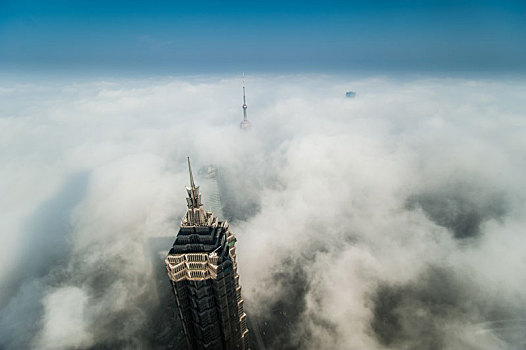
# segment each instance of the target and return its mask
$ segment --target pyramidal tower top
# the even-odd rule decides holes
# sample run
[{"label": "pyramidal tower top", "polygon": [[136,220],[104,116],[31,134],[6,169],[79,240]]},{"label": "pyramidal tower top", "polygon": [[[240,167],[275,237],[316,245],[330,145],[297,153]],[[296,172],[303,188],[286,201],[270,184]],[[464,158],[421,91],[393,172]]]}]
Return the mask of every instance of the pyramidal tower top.
[{"label": "pyramidal tower top", "polygon": [[186,187],[188,197],[186,198],[188,207],[187,212],[181,224],[183,226],[206,226],[210,224],[213,219],[213,214],[210,212],[206,212],[204,207],[201,201],[201,194],[198,186],[195,185],[194,181],[189,157],[187,157],[188,166],[190,179],[190,187]]},{"label": "pyramidal tower top", "polygon": [[245,130],[250,129],[251,125],[247,118],[247,106],[246,102],[245,85],[245,76],[243,72],[243,103],[242,107],[243,111],[243,120],[240,124],[240,128],[243,130]]}]

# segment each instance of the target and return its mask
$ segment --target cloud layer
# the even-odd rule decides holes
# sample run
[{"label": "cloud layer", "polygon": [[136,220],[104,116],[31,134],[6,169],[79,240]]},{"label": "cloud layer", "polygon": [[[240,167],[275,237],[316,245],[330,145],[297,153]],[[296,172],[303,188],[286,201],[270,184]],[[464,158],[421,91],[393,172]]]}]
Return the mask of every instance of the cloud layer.
[{"label": "cloud layer", "polygon": [[[6,349],[129,348],[165,348],[181,339],[172,317],[168,280],[153,245],[159,237],[175,236],[184,211],[185,155],[190,155],[196,168],[213,163],[218,166],[225,213],[238,237],[241,282],[250,318],[266,347],[294,349],[521,349],[524,345],[526,257],[523,251],[525,192],[521,177],[526,169],[524,127],[526,83],[510,80],[473,80],[422,78],[408,80],[381,78],[356,79],[331,76],[260,76],[249,79],[248,102],[253,129],[246,134],[237,129],[241,118],[239,78],[180,78],[70,82],[11,83],[0,86],[0,190],[2,246],[0,252],[0,346]],[[344,92],[350,88],[358,92],[356,99],[345,99]]]}]

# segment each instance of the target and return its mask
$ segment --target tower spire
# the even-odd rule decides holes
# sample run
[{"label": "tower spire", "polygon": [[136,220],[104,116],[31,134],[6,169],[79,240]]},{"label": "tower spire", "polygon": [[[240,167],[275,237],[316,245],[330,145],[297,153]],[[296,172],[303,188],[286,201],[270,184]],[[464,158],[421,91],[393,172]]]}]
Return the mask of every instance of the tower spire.
[{"label": "tower spire", "polygon": [[190,163],[190,159],[189,156],[187,156],[188,168],[189,169],[190,181],[191,188],[195,188],[195,184],[194,181],[191,167]]},{"label": "tower spire", "polygon": [[245,75],[243,72],[243,104],[242,108],[243,108],[244,121],[247,121],[247,106],[246,102],[245,85]]},{"label": "tower spire", "polygon": [[195,186],[189,157],[187,157],[188,167],[190,179],[190,187],[186,187],[188,197],[186,198],[187,202],[187,212],[182,222],[182,226],[200,226],[207,225],[212,218],[212,213],[207,213],[201,201],[201,194],[199,188],[199,186]]},{"label": "tower spire", "polygon": [[243,87],[243,103],[242,107],[243,111],[243,120],[240,124],[240,128],[243,129],[249,129],[250,127],[250,123],[247,118],[247,109],[245,89],[245,75],[243,72],[243,81],[242,79]]}]

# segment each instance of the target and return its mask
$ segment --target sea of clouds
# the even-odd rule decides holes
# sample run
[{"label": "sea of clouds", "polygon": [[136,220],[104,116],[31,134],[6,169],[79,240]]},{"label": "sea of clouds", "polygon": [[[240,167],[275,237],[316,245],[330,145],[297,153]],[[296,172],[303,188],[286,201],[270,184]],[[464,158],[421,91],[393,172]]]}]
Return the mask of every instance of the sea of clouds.
[{"label": "sea of clouds", "polygon": [[[252,130],[245,132],[238,129],[242,117],[240,78],[234,77],[26,81],[8,80],[0,84],[0,349],[126,349],[167,348],[158,333],[168,326],[157,320],[169,307],[155,280],[163,269],[147,251],[153,238],[175,236],[185,210],[186,156],[190,156],[195,169],[210,164],[218,166],[225,212],[238,239],[237,252],[246,310],[256,329],[252,330],[255,347],[273,349],[488,349],[523,349],[526,345],[526,187],[523,182],[526,169],[526,83],[518,79],[358,78],[315,75],[263,76],[250,77],[247,93]],[[357,98],[344,98],[348,89],[357,90]]]}]

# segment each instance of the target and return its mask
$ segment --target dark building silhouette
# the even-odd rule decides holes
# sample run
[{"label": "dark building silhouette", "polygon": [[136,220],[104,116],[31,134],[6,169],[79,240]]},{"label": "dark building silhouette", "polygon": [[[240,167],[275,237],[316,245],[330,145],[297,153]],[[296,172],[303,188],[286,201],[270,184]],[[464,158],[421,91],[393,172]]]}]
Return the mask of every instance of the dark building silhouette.
[{"label": "dark building silhouette", "polygon": [[187,202],[188,210],[181,223],[177,237],[165,261],[175,297],[177,307],[189,349],[249,349],[249,343],[246,316],[243,310],[243,302],[237,269],[235,245],[237,239],[230,231],[227,221],[221,221],[210,212],[205,211],[201,198],[200,188],[195,186],[189,160],[190,186],[186,188],[188,193]]}]

